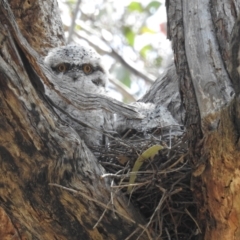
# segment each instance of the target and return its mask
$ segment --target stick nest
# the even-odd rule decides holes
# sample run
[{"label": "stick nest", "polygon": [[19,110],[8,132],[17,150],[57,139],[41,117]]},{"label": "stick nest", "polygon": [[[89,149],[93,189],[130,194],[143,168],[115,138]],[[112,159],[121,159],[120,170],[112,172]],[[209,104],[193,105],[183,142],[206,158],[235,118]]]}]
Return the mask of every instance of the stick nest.
[{"label": "stick nest", "polygon": [[[127,131],[123,137],[111,140],[107,147],[95,149],[95,152],[98,156],[99,161],[109,174],[106,175],[113,178],[116,183],[112,185],[113,191],[122,191],[128,198],[131,202],[147,220],[146,228],[152,233],[154,239],[166,239],[170,240],[190,239],[194,239],[201,231],[196,220],[197,209],[193,197],[191,189],[191,178],[192,168],[188,157],[187,144],[184,133],[171,127],[163,129],[158,129],[149,133],[140,133],[133,130]],[[134,165],[136,161],[142,153],[154,145],[161,145],[163,148],[144,161],[136,173],[136,179],[131,185],[131,190],[129,193],[129,181]],[[138,239],[142,239],[139,234]]]}]

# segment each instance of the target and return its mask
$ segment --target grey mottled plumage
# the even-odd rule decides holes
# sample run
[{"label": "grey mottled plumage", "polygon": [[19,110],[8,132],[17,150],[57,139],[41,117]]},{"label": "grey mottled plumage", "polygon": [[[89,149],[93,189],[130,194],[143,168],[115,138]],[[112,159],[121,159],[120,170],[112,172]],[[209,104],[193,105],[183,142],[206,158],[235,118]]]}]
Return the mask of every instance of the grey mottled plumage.
[{"label": "grey mottled plumage", "polygon": [[[124,117],[124,113],[115,114],[105,110],[102,108],[90,110],[79,109],[73,108],[73,104],[77,101],[81,93],[89,93],[93,96],[98,94],[107,95],[105,88],[108,81],[108,74],[100,57],[92,48],[88,48],[77,45],[68,45],[51,50],[44,60],[45,65],[51,73],[48,77],[49,79],[54,85],[55,90],[64,95],[64,97],[71,100],[71,103],[64,102],[57,98],[52,91],[46,92],[47,95],[55,105],[56,110],[62,119],[69,123],[79,134],[89,147],[103,145],[106,139],[103,133],[105,131],[112,132],[117,131],[121,135],[126,129],[134,129],[140,132],[147,132],[152,129],[157,128],[163,128],[172,125],[178,125],[167,108],[161,104],[148,103],[138,102],[130,104],[135,107],[141,115],[143,119],[129,118]],[[73,118],[79,120],[82,125],[73,120]],[[60,108],[64,111],[59,111]]]},{"label": "grey mottled plumage", "polygon": [[[66,92],[65,97],[72,99],[75,94],[76,98],[78,94],[84,93],[101,94],[106,94],[105,88],[108,81],[108,72],[105,68],[99,56],[94,49],[76,45],[69,45],[52,49],[45,58],[44,61],[45,65],[52,73],[49,78],[59,92]],[[104,138],[102,132],[103,130],[110,130],[113,115],[103,110],[104,109],[73,111],[70,105],[62,105],[62,103],[56,101],[53,96],[49,95],[50,99],[67,113],[79,121],[89,126],[88,127],[77,124],[73,121],[65,114],[58,112],[62,119],[63,119],[75,128],[87,144],[89,146],[103,144]]]},{"label": "grey mottled plumage", "polygon": [[[80,89],[83,91],[95,93],[105,93],[105,87],[108,81],[108,73],[103,64],[100,57],[93,48],[88,48],[77,45],[62,46],[64,47],[55,48],[49,52],[44,61],[46,66],[50,67],[57,76],[57,84],[61,84],[78,89]],[[90,67],[89,73],[84,72],[84,67]],[[66,70],[62,72],[60,68],[61,66],[66,68]]]}]

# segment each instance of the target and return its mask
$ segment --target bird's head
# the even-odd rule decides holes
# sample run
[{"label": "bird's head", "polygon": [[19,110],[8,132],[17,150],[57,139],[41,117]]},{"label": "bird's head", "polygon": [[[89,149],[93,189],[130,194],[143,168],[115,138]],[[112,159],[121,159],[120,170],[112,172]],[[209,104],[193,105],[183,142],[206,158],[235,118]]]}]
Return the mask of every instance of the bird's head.
[{"label": "bird's head", "polygon": [[100,57],[95,50],[89,47],[85,47],[78,45],[74,44],[60,47],[52,49],[45,58],[44,62],[47,67],[52,70],[54,75],[56,76],[55,79],[63,84],[70,84],[76,85],[76,88],[81,88],[81,90],[90,92],[94,92],[96,88],[105,88],[108,81],[108,72],[105,68]]}]

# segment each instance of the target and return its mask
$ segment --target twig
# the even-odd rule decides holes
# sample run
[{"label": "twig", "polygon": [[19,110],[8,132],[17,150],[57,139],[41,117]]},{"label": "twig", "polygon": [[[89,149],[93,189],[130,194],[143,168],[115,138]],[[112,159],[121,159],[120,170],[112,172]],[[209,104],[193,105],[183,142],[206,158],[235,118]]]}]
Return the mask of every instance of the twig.
[{"label": "twig", "polygon": [[200,227],[195,219],[187,209],[185,208],[184,210],[195,223],[198,228],[200,234],[201,233],[203,232],[201,230]]},{"label": "twig", "polygon": [[[111,195],[110,193],[111,199],[111,207],[114,208],[114,196],[115,192],[114,194],[112,187],[113,189],[114,181],[112,178],[111,185]],[[116,176],[117,175],[123,171],[124,170],[118,170],[120,171],[116,172]],[[116,218],[114,211],[113,212],[113,213]]]},{"label": "twig", "polygon": [[[103,217],[108,209],[106,208],[105,208],[102,214],[97,222],[93,227],[94,230],[101,221]],[[111,202],[110,200],[107,205],[107,208]]]},{"label": "twig", "polygon": [[[101,162],[103,161],[99,162],[102,164],[100,165],[106,166],[110,166],[122,169],[125,167],[116,164],[107,162]],[[108,175],[108,174],[104,174],[100,177],[103,177],[101,178],[108,177],[116,177],[114,176],[111,176],[112,174],[111,174],[109,172],[109,176]],[[116,176],[117,177],[117,178],[120,176]],[[113,175],[116,175],[114,174],[113,174]]]},{"label": "twig", "polygon": [[[87,36],[83,36],[83,34],[81,34],[74,32],[74,34],[78,37],[83,39],[89,43],[92,46],[99,51],[108,55],[112,57],[126,67],[130,72],[143,79],[147,82],[151,84],[155,81],[156,77],[153,76],[138,70],[137,68],[133,66],[134,64],[122,57],[119,53],[110,46],[109,45],[109,42],[108,42],[100,36],[98,34],[94,33],[94,35],[100,38],[108,47],[110,47],[110,51],[103,50],[103,49],[98,46],[95,42],[91,41],[89,37]],[[88,33],[92,35],[93,35],[93,33],[92,29],[89,29],[82,21],[78,21],[77,24],[79,24],[82,29]]]},{"label": "twig", "polygon": [[67,43],[68,44],[71,42],[73,33],[74,31],[75,23],[79,9],[79,8],[81,1],[82,0],[78,0],[75,7],[74,12],[72,19],[71,25],[69,29],[69,31]]},{"label": "twig", "polygon": [[141,183],[128,184],[115,186],[112,186],[112,188],[122,188],[130,186],[143,186],[151,182],[151,180]]},{"label": "twig", "polygon": [[137,228],[126,238],[125,239],[125,240],[129,240],[134,234],[140,230],[141,229]]},{"label": "twig", "polygon": [[[165,191],[162,196],[158,204],[158,205],[154,211],[154,212],[150,218],[149,222],[147,223],[146,228],[147,229],[152,221],[152,220],[155,215],[157,211],[159,211],[164,201],[167,196],[167,192]],[[142,234],[143,234],[145,230],[144,229],[138,237],[137,240],[139,239]]]},{"label": "twig", "polygon": [[165,230],[168,237],[168,240],[171,240],[171,237],[169,233],[167,228],[165,226]]},{"label": "twig", "polygon": [[128,98],[130,100],[128,101],[135,102],[136,102],[137,99],[132,95],[127,87],[117,79],[112,76],[109,77],[110,82],[114,84],[116,86],[123,96]]},{"label": "twig", "polygon": [[108,177],[114,178],[118,178],[118,179],[122,178],[122,175],[120,175],[109,173],[108,173],[101,175],[100,178],[101,179]]},{"label": "twig", "polygon": [[172,147],[172,125],[169,130],[169,149],[173,148]]},{"label": "twig", "polygon": [[132,223],[136,224],[146,233],[149,239],[150,240],[152,239],[149,232],[143,225],[139,224],[135,221],[129,217],[124,215],[124,214],[114,209],[112,209],[105,204],[91,197],[90,197],[86,194],[77,190],[76,190],[69,188],[63,186],[55,183],[49,183],[50,186],[54,186],[73,193],[78,194],[90,201],[91,201],[104,208],[112,211],[116,213]]}]

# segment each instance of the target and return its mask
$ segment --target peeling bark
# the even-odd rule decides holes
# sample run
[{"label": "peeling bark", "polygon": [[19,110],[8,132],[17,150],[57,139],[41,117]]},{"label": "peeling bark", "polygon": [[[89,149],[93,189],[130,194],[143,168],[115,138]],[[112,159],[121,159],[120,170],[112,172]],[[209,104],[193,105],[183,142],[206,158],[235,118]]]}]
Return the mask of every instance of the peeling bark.
[{"label": "peeling bark", "polygon": [[[239,185],[238,161],[239,157],[239,145],[238,141],[239,135],[239,83],[238,65],[238,60],[239,33],[239,25],[233,28],[238,20],[240,1],[167,1],[169,26],[169,35],[172,40],[176,58],[177,73],[181,73],[183,77],[180,81],[180,87],[186,109],[186,121],[188,122],[195,118],[197,125],[188,126],[190,145],[190,150],[193,154],[192,161],[196,169],[193,175],[193,182],[195,197],[199,204],[199,219],[204,233],[201,239],[236,239],[240,238],[239,231]],[[199,115],[196,110],[189,112],[192,107],[198,109]],[[193,134],[192,128],[196,129],[196,134]],[[190,92],[186,92],[186,86]]]},{"label": "peeling bark", "polygon": [[[100,218],[110,199],[111,192],[109,182],[99,178],[104,171],[94,156],[77,134],[74,129],[60,121],[54,113],[51,106],[44,95],[43,81],[47,88],[67,104],[70,103],[76,108],[90,109],[95,107],[123,113],[129,118],[141,118],[135,108],[100,96],[83,95],[69,100],[58,92],[47,79],[48,74],[44,68],[41,56],[45,55],[48,48],[64,44],[63,33],[55,1],[12,1],[0,0],[0,9],[0,150],[0,235],[0,239],[124,239],[137,229],[144,230],[145,220],[132,205],[127,204],[124,197],[119,193],[115,196],[113,204],[114,210],[109,209],[95,228],[92,228]],[[193,166],[192,187],[198,207],[198,220],[202,233],[197,235],[195,239],[239,239],[240,206],[239,191],[240,186],[239,159],[240,108],[239,103],[239,35],[240,23],[239,18],[240,2],[236,0],[219,1],[213,0],[196,1],[166,0],[168,19],[168,36],[172,41],[176,70],[172,66],[164,76],[155,83],[147,94],[141,100],[145,102],[152,102],[164,105],[172,114],[177,121],[186,127],[189,145],[189,156]],[[151,239],[150,233],[146,232],[140,239]],[[55,184],[64,186],[75,191],[68,191]],[[130,238],[136,239],[138,232]]]},{"label": "peeling bark", "polygon": [[[45,32],[46,21],[44,14],[49,18],[51,14],[41,12],[47,7],[35,2],[36,6],[32,6],[42,17],[36,27],[41,27],[40,31],[46,35],[41,35],[43,44],[31,38],[31,33],[21,29],[28,25],[20,15],[16,24],[14,16],[7,1],[0,1],[0,35],[1,43],[0,66],[0,87],[1,91],[0,98],[1,107],[0,142],[0,204],[8,216],[2,216],[9,228],[2,233],[3,239],[8,239],[9,230],[13,236],[16,232],[20,239],[124,239],[135,231],[138,227],[143,230],[144,220],[136,210],[126,202],[124,197],[119,193],[114,198],[113,211],[108,206],[111,192],[109,181],[99,179],[104,170],[97,162],[94,156],[71,127],[64,125],[54,114],[51,107],[44,97],[44,94],[39,75],[48,87],[52,88],[41,68],[42,61],[38,54],[44,52],[43,47],[52,45],[60,30],[58,23],[59,16],[53,19],[54,23]],[[51,183],[58,184],[77,191],[76,194],[49,184]],[[105,106],[111,108],[111,104],[117,108],[117,104],[106,99]],[[105,208],[109,209],[95,228],[93,228],[100,218]],[[145,233],[141,239],[150,239],[149,233]],[[99,105],[98,100],[92,99],[92,104]],[[134,116],[134,108],[126,107],[131,112]],[[31,4],[30,0],[23,4]],[[133,233],[132,240],[137,237]],[[55,2],[50,6],[57,6]],[[40,24],[43,19],[45,24]],[[125,107],[120,104],[120,109]],[[90,105],[86,101],[86,107]],[[49,37],[54,32],[53,36]]]}]

